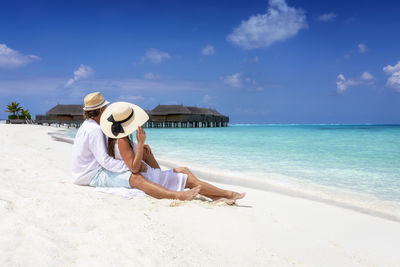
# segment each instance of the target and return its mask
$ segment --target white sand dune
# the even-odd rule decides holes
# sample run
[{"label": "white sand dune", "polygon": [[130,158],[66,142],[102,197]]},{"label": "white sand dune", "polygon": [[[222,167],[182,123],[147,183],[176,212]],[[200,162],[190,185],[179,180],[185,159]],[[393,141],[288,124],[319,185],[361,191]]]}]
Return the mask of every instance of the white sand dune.
[{"label": "white sand dune", "polygon": [[54,141],[48,134],[56,128],[28,125],[8,125],[0,124],[0,266],[243,266],[400,266],[400,223],[346,209],[309,200],[270,192],[219,184],[223,187],[245,192],[249,195],[236,206],[231,206],[211,204],[201,197],[194,201],[158,200],[147,197],[137,197],[130,200],[96,191],[92,188],[73,185],[70,173],[72,144]]}]

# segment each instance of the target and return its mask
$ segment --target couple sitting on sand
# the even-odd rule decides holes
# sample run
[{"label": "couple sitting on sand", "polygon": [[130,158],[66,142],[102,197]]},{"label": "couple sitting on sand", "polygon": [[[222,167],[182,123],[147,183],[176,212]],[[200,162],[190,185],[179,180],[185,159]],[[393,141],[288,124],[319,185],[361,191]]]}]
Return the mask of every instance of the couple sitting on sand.
[{"label": "couple sitting on sand", "polygon": [[[107,107],[108,102],[98,91],[86,96],[84,100],[84,112],[85,120],[77,132],[74,143],[72,173],[75,179],[75,184],[82,185],[88,185],[96,187],[115,187],[136,188],[155,198],[161,198],[185,200],[193,200],[199,193],[215,201],[220,201],[230,204],[234,204],[236,200],[244,197],[245,193],[240,194],[236,192],[221,189],[196,178],[187,167],[181,167],[169,170],[161,170],[149,146],[145,144],[146,136],[145,132],[141,126],[149,119],[147,113],[136,105],[125,102],[116,102]],[[137,144],[128,137],[136,131]],[[104,133],[108,138],[107,142]]]}]

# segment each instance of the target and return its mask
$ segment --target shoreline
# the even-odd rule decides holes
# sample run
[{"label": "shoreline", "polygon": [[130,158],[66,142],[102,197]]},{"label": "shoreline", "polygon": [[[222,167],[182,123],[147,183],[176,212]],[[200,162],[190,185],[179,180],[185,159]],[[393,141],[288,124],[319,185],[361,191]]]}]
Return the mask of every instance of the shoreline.
[{"label": "shoreline", "polygon": [[247,192],[246,198],[238,201],[238,206],[216,205],[198,196],[194,201],[158,200],[148,197],[135,197],[129,200],[116,196],[99,192],[90,187],[73,185],[70,173],[72,146],[68,143],[56,141],[48,134],[55,128],[31,125],[0,125],[0,137],[4,141],[0,148],[0,236],[0,261],[8,266],[29,266],[33,262],[41,266],[66,266],[70,265],[89,266],[129,266],[133,265],[148,266],[262,266],[268,265],[279,266],[400,266],[400,256],[398,252],[400,245],[400,223],[311,200],[237,186],[213,183],[226,189]]},{"label": "shoreline", "polygon": [[[362,213],[398,222],[400,222],[400,203],[390,201],[382,200],[371,195],[364,194],[359,192],[332,187],[324,186],[313,183],[299,183],[278,181],[283,178],[282,175],[276,175],[273,180],[271,177],[267,180],[227,170],[204,168],[203,166],[197,165],[191,162],[184,162],[180,160],[174,160],[160,157],[158,160],[161,165],[167,168],[174,168],[187,165],[196,176],[211,182],[240,186],[247,188],[269,191],[289,196],[307,199],[339,207],[345,208]],[[53,133],[49,133],[55,140],[72,144],[74,139],[61,133],[67,130],[60,130]]]},{"label": "shoreline", "polygon": [[208,181],[238,186],[282,194],[288,196],[306,199],[348,209],[362,213],[398,222],[400,222],[400,203],[392,201],[387,201],[379,199],[370,195],[364,194],[358,192],[311,183],[303,183],[285,182],[279,181],[282,175],[278,175],[272,179],[265,180],[257,177],[253,177],[226,170],[218,170],[196,166],[191,163],[180,162],[176,160],[173,161],[179,164],[173,162],[169,159],[161,158],[158,160],[160,164],[169,168],[175,168],[181,166],[188,166],[194,174]]}]

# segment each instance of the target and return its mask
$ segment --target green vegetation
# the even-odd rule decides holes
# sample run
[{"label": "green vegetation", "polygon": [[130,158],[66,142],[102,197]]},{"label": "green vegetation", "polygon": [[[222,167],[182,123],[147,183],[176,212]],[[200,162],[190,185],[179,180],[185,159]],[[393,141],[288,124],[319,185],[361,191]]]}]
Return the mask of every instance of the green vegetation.
[{"label": "green vegetation", "polygon": [[21,109],[21,114],[23,119],[31,120],[31,116],[29,110],[27,109]]},{"label": "green vegetation", "polygon": [[23,109],[20,105],[20,103],[15,102],[11,102],[11,103],[6,105],[7,109],[7,110],[4,111],[10,113],[10,114],[8,117],[8,119],[18,119],[29,120],[31,119],[31,115],[28,109]]}]

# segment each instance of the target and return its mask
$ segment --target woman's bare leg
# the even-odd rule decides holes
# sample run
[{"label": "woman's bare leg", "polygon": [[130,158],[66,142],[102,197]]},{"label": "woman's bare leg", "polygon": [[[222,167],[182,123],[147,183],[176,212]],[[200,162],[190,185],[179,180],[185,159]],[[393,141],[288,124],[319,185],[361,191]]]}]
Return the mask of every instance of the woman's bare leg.
[{"label": "woman's bare leg", "polygon": [[151,150],[149,146],[147,146],[148,148],[144,150],[143,156],[143,160],[151,167],[156,169],[156,168],[160,169],[160,167]]},{"label": "woman's bare leg", "polygon": [[237,199],[242,199],[245,195],[245,193],[239,193],[227,190],[221,189],[206,182],[202,181],[196,177],[194,175],[188,168],[184,167],[180,167],[173,170],[176,172],[184,173],[188,176],[185,188],[193,188],[197,186],[201,185],[201,188],[199,193],[214,200],[225,200],[223,199],[233,200],[233,202],[231,201],[225,201],[229,204],[233,204]]},{"label": "woman's bare leg", "polygon": [[129,181],[131,187],[139,189],[143,191],[147,194],[155,198],[160,199],[173,199],[186,200],[190,200],[194,199],[201,189],[201,185],[191,188],[191,190],[178,192],[169,190],[159,185],[149,181],[139,174],[132,174]]}]

